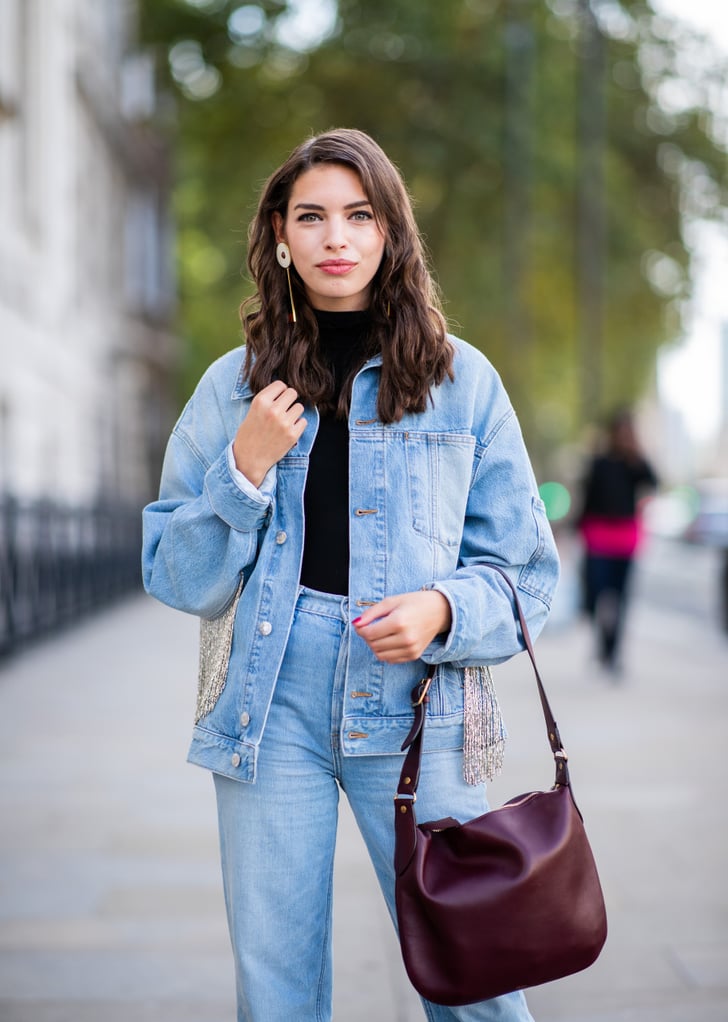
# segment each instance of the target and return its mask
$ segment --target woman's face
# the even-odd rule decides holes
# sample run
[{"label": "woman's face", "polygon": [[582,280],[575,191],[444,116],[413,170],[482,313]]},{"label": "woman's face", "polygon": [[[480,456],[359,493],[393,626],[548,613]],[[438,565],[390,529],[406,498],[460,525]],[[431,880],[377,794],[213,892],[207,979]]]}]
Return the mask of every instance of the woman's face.
[{"label": "woman's face", "polygon": [[321,164],[302,173],[294,183],[289,200],[285,219],[279,214],[273,214],[273,225],[277,242],[285,241],[289,247],[293,264],[304,284],[308,300],[314,308],[329,311],[353,311],[368,308],[372,281],[379,267],[384,251],[385,237],[374,217],[371,205],[357,173],[345,166],[337,164]]}]

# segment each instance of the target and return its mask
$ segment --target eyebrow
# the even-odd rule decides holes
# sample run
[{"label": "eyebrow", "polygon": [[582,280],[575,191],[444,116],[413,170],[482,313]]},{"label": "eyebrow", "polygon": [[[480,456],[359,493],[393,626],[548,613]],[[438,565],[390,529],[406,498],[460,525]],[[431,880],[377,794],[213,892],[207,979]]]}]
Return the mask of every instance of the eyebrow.
[{"label": "eyebrow", "polygon": [[[293,210],[299,209],[317,211],[325,211],[325,207],[319,204],[307,203],[297,203]],[[365,206],[371,206],[371,202],[365,198],[345,205],[343,209],[348,210]]]}]

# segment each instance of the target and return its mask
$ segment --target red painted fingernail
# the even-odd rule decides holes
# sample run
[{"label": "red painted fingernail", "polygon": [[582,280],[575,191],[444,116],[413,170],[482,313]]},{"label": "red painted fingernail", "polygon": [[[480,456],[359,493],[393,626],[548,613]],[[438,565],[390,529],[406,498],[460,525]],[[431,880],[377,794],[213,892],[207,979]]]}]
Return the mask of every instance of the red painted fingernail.
[{"label": "red painted fingernail", "polygon": [[352,620],[352,624],[355,625],[357,625],[361,620],[361,616],[360,616],[355,619]]}]

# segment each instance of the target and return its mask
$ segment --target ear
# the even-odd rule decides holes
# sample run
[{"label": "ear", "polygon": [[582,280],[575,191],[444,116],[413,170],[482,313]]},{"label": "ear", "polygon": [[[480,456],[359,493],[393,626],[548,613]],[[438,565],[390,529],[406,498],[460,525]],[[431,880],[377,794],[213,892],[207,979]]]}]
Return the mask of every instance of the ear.
[{"label": "ear", "polygon": [[284,242],[287,240],[284,232],[284,220],[281,214],[277,211],[272,214],[271,220],[276,242],[277,243]]}]

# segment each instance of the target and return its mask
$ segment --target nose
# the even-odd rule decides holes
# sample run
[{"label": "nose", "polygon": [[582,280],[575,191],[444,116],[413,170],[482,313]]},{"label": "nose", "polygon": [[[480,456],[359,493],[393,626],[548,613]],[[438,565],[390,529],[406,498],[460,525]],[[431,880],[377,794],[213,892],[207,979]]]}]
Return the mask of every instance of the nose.
[{"label": "nose", "polygon": [[331,217],[328,221],[328,229],[325,243],[327,248],[334,250],[340,249],[346,246],[347,242],[346,227],[346,223],[344,219],[340,217]]}]

